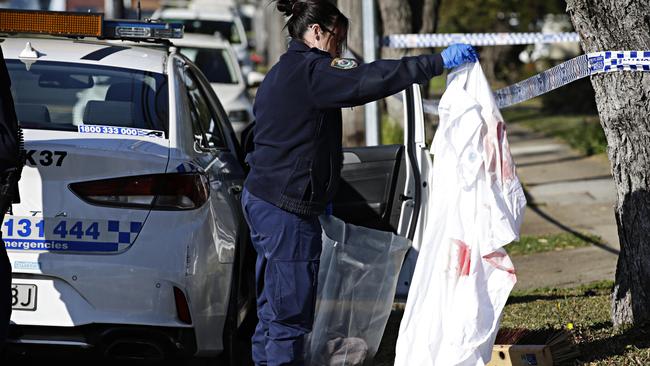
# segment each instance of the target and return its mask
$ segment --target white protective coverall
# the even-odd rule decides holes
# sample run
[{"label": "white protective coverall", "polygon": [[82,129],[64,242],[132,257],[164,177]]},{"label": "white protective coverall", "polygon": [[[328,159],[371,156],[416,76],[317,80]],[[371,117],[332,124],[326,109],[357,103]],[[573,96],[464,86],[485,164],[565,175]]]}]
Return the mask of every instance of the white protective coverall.
[{"label": "white protective coverall", "polygon": [[439,104],[440,123],[431,146],[434,162],[429,182],[428,218],[397,341],[395,366],[424,366],[483,365],[490,360],[493,344],[498,330],[501,313],[516,280],[513,264],[502,247],[518,238],[526,202],[522,187],[516,175],[506,136],[505,125],[479,63],[472,63],[456,68],[448,75],[447,88]]}]

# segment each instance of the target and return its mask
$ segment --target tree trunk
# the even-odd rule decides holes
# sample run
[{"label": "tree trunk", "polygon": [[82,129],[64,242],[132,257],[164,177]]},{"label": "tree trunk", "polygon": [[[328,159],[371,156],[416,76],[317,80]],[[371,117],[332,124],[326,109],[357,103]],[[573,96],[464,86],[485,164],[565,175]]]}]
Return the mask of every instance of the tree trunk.
[{"label": "tree trunk", "polygon": [[[377,0],[381,22],[382,31],[378,32],[384,36],[395,34],[405,34],[412,33],[412,25],[413,16],[411,8],[411,2],[404,0]],[[392,123],[397,122],[403,129],[403,106],[401,102],[387,97],[380,105],[381,123]],[[396,59],[405,56],[409,53],[408,50],[383,47],[381,50],[381,58],[390,59]],[[390,117],[388,120],[384,118],[386,115]]]},{"label": "tree trunk", "polygon": [[[410,4],[408,1],[400,0],[377,0],[379,7],[379,12],[381,19],[382,29],[383,36],[394,34],[406,34],[412,32],[412,14]],[[404,50],[384,47],[381,53],[381,58],[401,58],[404,54]]]},{"label": "tree trunk", "polygon": [[[617,190],[617,200],[615,212],[621,249],[619,256],[612,298],[612,321],[616,326],[628,323],[637,325],[650,321],[650,230],[650,74],[646,72],[625,72],[601,73],[590,78],[596,93],[596,101],[601,121],[608,143],[608,153]],[[575,28],[580,35],[585,52],[615,50],[650,50],[650,2],[646,0],[567,0],[567,8]]]},{"label": "tree trunk", "polygon": [[[350,27],[348,33],[348,48],[353,54],[363,58],[363,30],[362,1],[358,0],[338,0],[338,6],[342,13],[348,17],[350,21]],[[363,145],[365,138],[365,123],[364,107],[357,107],[343,109],[343,144],[348,147],[359,146]]]},{"label": "tree trunk", "polygon": [[438,28],[439,20],[439,13],[440,7],[442,0],[425,0],[422,15],[422,26],[419,33],[436,33]]}]

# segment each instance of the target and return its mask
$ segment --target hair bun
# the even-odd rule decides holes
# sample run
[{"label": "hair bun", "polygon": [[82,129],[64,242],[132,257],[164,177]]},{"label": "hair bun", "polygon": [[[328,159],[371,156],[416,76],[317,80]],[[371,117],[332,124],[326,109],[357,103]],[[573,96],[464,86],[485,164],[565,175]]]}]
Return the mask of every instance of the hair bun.
[{"label": "hair bun", "polygon": [[298,0],[277,0],[277,4],[276,6],[278,10],[286,16],[288,17],[292,15],[294,7]]},{"label": "hair bun", "polygon": [[281,12],[287,17],[294,15],[301,14],[308,4],[304,1],[296,0],[277,0],[277,9]]}]

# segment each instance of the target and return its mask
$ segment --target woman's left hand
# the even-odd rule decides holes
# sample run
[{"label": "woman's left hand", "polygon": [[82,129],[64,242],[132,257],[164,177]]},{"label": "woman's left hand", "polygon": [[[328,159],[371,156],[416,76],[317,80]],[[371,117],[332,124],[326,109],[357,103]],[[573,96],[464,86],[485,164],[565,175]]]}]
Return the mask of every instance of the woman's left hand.
[{"label": "woman's left hand", "polygon": [[452,44],[442,51],[441,55],[443,59],[444,67],[448,69],[456,67],[461,65],[465,63],[474,62],[478,62],[478,54],[472,46],[468,44]]}]

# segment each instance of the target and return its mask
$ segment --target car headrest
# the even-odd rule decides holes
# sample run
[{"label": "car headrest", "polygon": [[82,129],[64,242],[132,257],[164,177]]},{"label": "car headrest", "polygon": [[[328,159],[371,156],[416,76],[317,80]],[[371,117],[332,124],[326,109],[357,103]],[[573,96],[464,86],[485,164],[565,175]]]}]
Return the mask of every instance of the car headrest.
[{"label": "car headrest", "polygon": [[[116,83],[109,86],[105,99],[107,101],[132,101],[137,99],[148,98],[153,98],[154,93],[152,88],[147,85],[143,83],[123,82],[125,83]],[[136,92],[139,97],[135,97]]]},{"label": "car headrest", "polygon": [[83,117],[83,124],[116,126],[125,127],[134,127],[133,114],[133,105],[131,102],[117,101],[89,101],[86,106]]},{"label": "car headrest", "polygon": [[51,119],[50,114],[48,109],[45,105],[35,104],[20,103],[16,103],[15,106],[16,114],[19,121],[24,122],[46,123],[50,123]]}]

